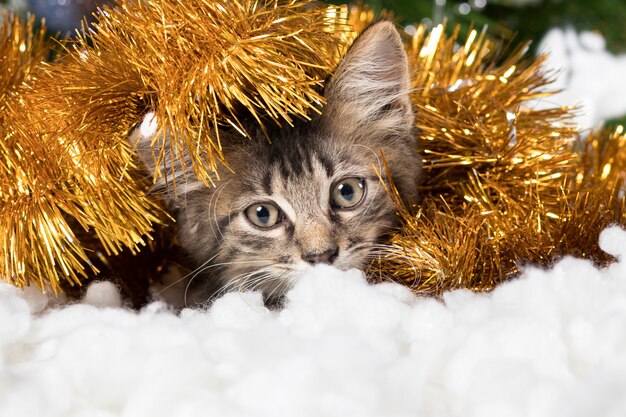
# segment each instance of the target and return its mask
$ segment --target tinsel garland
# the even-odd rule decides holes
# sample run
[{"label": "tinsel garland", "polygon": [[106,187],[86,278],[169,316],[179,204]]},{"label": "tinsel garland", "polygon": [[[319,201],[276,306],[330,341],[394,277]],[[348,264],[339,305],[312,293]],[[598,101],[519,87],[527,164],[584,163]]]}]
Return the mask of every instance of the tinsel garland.
[{"label": "tinsel garland", "polygon": [[[149,111],[154,111],[161,132],[175,132],[170,143],[172,160],[165,163],[172,168],[178,162],[185,164],[182,154],[189,154],[195,174],[209,185],[214,181],[217,161],[222,161],[220,137],[220,128],[232,128],[247,136],[245,125],[240,120],[244,113],[254,118],[262,128],[265,123],[291,123],[293,116],[306,117],[323,99],[319,92],[323,80],[339,59],[341,31],[336,21],[329,18],[326,9],[314,6],[310,1],[196,0],[187,1],[161,0],[147,2],[135,0],[117,0],[115,7],[105,7],[89,30],[84,30],[69,50],[58,71],[53,69],[51,80],[57,87],[48,91],[71,98],[74,106],[65,108],[69,117],[75,117],[75,107],[86,109],[74,127],[78,132],[105,129],[117,136],[124,136]],[[156,132],[154,148],[162,150],[154,156],[160,162],[165,156],[164,135]],[[156,179],[172,173],[158,171],[162,164],[157,162]],[[91,142],[91,133],[82,137]]]},{"label": "tinsel garland", "polygon": [[48,97],[45,101],[40,97],[51,84],[44,60],[53,50],[44,39],[45,27],[34,32],[32,19],[22,25],[17,18],[5,15],[0,33],[0,67],[9,69],[8,78],[1,83],[0,100],[0,139],[2,144],[0,164],[0,257],[2,278],[18,286],[34,283],[42,289],[47,286],[56,291],[61,281],[77,284],[90,273],[99,271],[89,259],[86,248],[81,243],[81,237],[90,229],[97,237],[106,255],[117,254],[124,246],[135,252],[152,231],[152,224],[159,221],[160,209],[144,192],[139,182],[132,179],[130,174],[134,166],[132,149],[124,142],[96,132],[92,141],[78,140],[69,117],[62,117],[58,111],[71,104],[65,96]]},{"label": "tinsel garland", "polygon": [[[133,152],[126,137],[147,111],[155,111],[162,131],[176,132],[169,143],[173,160],[185,150],[191,157],[196,174],[210,184],[216,161],[221,159],[219,129],[227,126],[245,133],[238,118],[245,112],[263,123],[290,123],[294,116],[305,117],[323,101],[319,91],[324,78],[339,60],[344,22],[309,2],[206,0],[159,0],[150,2],[121,0],[113,7],[103,7],[93,26],[85,29],[74,42],[62,42],[53,51],[43,43],[43,29],[34,35],[32,20],[23,25],[14,17],[7,17],[0,33],[0,135],[2,142],[0,181],[1,278],[20,287],[32,283],[57,291],[62,283],[77,284],[99,270],[95,265],[127,249],[134,254],[150,240],[155,226],[168,217],[156,201],[145,194],[146,184],[139,180]],[[52,51],[58,56],[52,63],[43,62]],[[162,162],[163,152],[154,156]],[[164,162],[173,167],[176,160]],[[156,177],[169,173],[155,172]]]},{"label": "tinsel garland", "polygon": [[[75,41],[55,48],[56,61],[43,63],[50,52],[41,32],[33,33],[32,21],[22,24],[9,17],[0,31],[0,67],[12,69],[0,75],[0,189],[1,277],[18,286],[34,283],[57,290],[62,282],[79,284],[100,258],[105,264],[126,247],[133,253],[151,238],[154,229],[166,216],[158,203],[145,194],[146,185],[136,173],[133,154],[125,137],[149,110],[156,112],[160,128],[173,133],[171,156],[190,152],[195,173],[209,185],[214,179],[214,167],[221,159],[220,129],[234,129],[246,136],[242,117],[255,118],[261,127],[266,123],[291,123],[293,117],[307,118],[322,102],[321,85],[349,44],[375,16],[369,9],[340,7],[319,8],[308,2],[194,0],[184,3],[172,0],[148,2],[120,0],[114,8],[104,8],[93,27]],[[625,224],[626,137],[621,129],[582,136],[570,120],[574,108],[535,110],[531,102],[547,95],[550,77],[541,70],[542,58],[525,59],[523,49],[504,54],[484,33],[472,30],[463,42],[439,25],[429,32],[419,25],[414,36],[406,40],[414,75],[414,103],[424,165],[423,200],[418,207],[405,207],[392,186],[389,191],[396,201],[403,226],[391,236],[387,251],[368,271],[372,279],[398,280],[420,293],[437,294],[454,287],[485,291],[517,274],[522,263],[546,265],[569,253],[605,263],[612,259],[597,247],[598,233],[609,223]],[[155,151],[155,158],[161,161],[165,154]]]},{"label": "tinsel garland", "polygon": [[533,102],[549,95],[550,76],[542,69],[543,57],[524,59],[524,48],[511,52],[502,61],[498,47],[482,33],[472,29],[465,41],[458,40],[457,31],[446,37],[443,26],[436,26],[428,35],[421,26],[408,44],[409,55],[416,70],[413,101],[416,113],[416,126],[420,135],[424,174],[423,199],[419,207],[404,207],[400,196],[392,189],[402,222],[402,228],[391,237],[387,253],[371,265],[370,275],[375,278],[405,283],[418,293],[434,295],[456,288],[486,291],[518,274],[521,266],[528,264],[547,266],[565,255],[573,255],[605,264],[613,259],[598,247],[599,233],[610,224],[626,225],[624,180],[626,176],[626,138],[621,127],[614,132],[599,131],[585,137],[571,121],[576,108],[533,109]]}]

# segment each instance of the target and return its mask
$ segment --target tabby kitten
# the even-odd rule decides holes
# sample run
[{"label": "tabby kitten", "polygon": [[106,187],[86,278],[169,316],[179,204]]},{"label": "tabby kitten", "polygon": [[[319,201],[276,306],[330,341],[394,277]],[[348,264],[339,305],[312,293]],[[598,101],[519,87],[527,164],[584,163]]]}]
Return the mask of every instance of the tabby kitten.
[{"label": "tabby kitten", "polygon": [[[407,58],[400,38],[392,22],[381,22],[373,25],[358,38],[327,83],[324,93],[327,103],[319,117],[291,128],[282,128],[270,133],[271,144],[262,137],[251,140],[232,138],[225,142],[224,154],[233,172],[222,168],[215,188],[208,188],[196,179],[191,170],[177,170],[178,196],[164,190],[171,201],[180,230],[180,242],[199,267],[190,287],[196,301],[203,300],[220,291],[250,289],[261,290],[269,301],[276,300],[298,277],[302,271],[318,263],[327,263],[342,269],[365,267],[374,246],[394,223],[394,207],[373,168],[381,170],[380,150],[384,154],[400,192],[408,199],[415,198],[419,171],[413,115],[409,97],[410,81]],[[144,123],[130,136],[149,171],[154,172],[154,160],[150,144],[152,137],[145,125],[151,121],[144,118]]]}]

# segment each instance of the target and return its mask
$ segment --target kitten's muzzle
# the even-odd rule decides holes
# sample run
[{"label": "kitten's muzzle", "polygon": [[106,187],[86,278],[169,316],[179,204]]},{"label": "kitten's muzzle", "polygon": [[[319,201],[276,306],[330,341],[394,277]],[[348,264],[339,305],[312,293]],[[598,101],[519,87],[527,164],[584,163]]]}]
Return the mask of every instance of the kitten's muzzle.
[{"label": "kitten's muzzle", "polygon": [[339,250],[339,246],[334,246],[334,247],[325,251],[321,253],[313,253],[303,254],[302,257],[303,260],[311,264],[324,263],[332,264],[338,256]]}]

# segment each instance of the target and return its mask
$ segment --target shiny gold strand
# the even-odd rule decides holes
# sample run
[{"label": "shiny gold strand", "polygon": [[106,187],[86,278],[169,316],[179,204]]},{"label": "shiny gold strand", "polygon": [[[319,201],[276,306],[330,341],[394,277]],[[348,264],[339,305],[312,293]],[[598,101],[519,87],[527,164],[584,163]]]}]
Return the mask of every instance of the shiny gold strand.
[{"label": "shiny gold strand", "polygon": [[626,137],[623,126],[619,126],[613,130],[601,129],[581,138],[575,147],[580,157],[580,162],[575,176],[568,178],[568,190],[571,190],[565,199],[563,212],[567,221],[562,221],[558,236],[558,243],[563,252],[586,258],[594,259],[599,264],[605,264],[613,258],[601,251],[597,244],[598,235],[607,225],[614,224],[626,226]]},{"label": "shiny gold strand", "polygon": [[2,73],[0,111],[1,160],[0,171],[0,235],[3,241],[0,256],[2,278],[18,287],[34,283],[43,290],[58,291],[62,282],[78,285],[89,271],[95,272],[82,241],[87,233],[94,233],[102,243],[104,253],[114,254],[125,248],[136,250],[146,243],[153,226],[163,216],[158,206],[146,196],[141,185],[131,178],[133,155],[128,145],[103,133],[94,135],[94,142],[77,141],[72,124],[76,117],[68,114],[64,106],[72,104],[67,97],[56,96],[47,89],[55,87],[42,61],[50,54],[50,46],[44,42],[44,28],[34,33],[32,19],[22,25],[15,16],[6,18],[0,33],[0,67],[13,69],[8,74]]},{"label": "shiny gold strand", "polygon": [[[34,17],[25,22],[20,22],[18,18],[3,11],[0,29],[0,93],[0,233],[2,239],[2,247],[0,251],[0,260],[2,267],[0,278],[16,285],[23,285],[28,279],[26,270],[31,266],[26,258],[31,250],[29,243],[23,236],[30,232],[31,236],[38,235],[39,249],[48,235],[32,229],[43,217],[45,213],[28,211],[29,204],[20,204],[25,201],[29,202],[33,200],[30,188],[32,172],[29,166],[23,167],[22,162],[32,166],[35,162],[35,158],[29,158],[33,152],[29,147],[30,143],[18,143],[14,138],[19,136],[19,132],[15,132],[8,114],[11,108],[19,105],[19,93],[22,82],[28,82],[47,51],[47,46],[44,40],[44,29],[34,31]],[[37,276],[37,272],[28,274],[31,279],[44,280]],[[49,257],[45,256],[34,261],[45,263]]]},{"label": "shiny gold strand", "polygon": [[[81,35],[57,69],[52,70],[59,84],[58,94],[68,97],[76,106],[67,108],[70,113],[80,109],[81,123],[76,129],[88,143],[94,143],[90,132],[104,128],[122,137],[149,111],[155,111],[159,127],[154,143],[155,148],[163,148],[165,131],[172,132],[170,144],[172,158],[189,153],[195,173],[208,184],[212,184],[217,161],[222,161],[220,129],[226,127],[248,135],[241,117],[251,116],[262,127],[267,123],[292,123],[294,117],[307,118],[323,100],[320,91],[322,81],[337,62],[341,45],[341,28],[345,26],[340,7],[321,8],[308,1],[204,0],[179,1],[175,0],[142,1],[120,0],[115,7],[105,7],[86,37]],[[155,177],[165,176],[170,181],[170,173],[157,170]],[[161,162],[166,154],[162,150],[154,155]]]},{"label": "shiny gold strand", "polygon": [[579,149],[579,132],[572,122],[573,108],[534,109],[531,102],[549,95],[546,91],[551,76],[542,72],[543,57],[525,61],[523,48],[513,52],[501,61],[498,48],[481,32],[472,30],[464,43],[458,39],[458,28],[448,37],[443,26],[438,26],[428,33],[420,25],[408,48],[415,72],[413,97],[417,116],[416,125],[420,135],[425,180],[423,204],[418,208],[408,209],[396,198],[403,225],[391,238],[389,253],[372,264],[372,275],[377,278],[402,282],[420,294],[437,295],[446,290],[460,288],[484,291],[518,274],[520,265],[526,263],[547,266],[563,255],[571,254],[595,260],[602,265],[611,259],[599,249],[597,241],[600,231],[610,223],[624,224],[624,170],[626,146],[620,130],[608,139],[602,133],[585,139],[583,149]]},{"label": "shiny gold strand", "polygon": [[612,131],[605,129],[598,130],[581,139],[577,145],[578,151],[581,155],[581,163],[574,181],[573,187],[578,187],[582,189],[589,189],[600,184],[602,189],[613,191],[617,197],[623,196],[626,191],[626,134],[623,126],[619,126]]},{"label": "shiny gold strand", "polygon": [[[2,277],[20,287],[30,282],[57,290],[61,282],[79,283],[93,267],[92,260],[105,259],[126,247],[135,252],[146,242],[152,229],[165,215],[145,194],[143,184],[134,180],[134,161],[125,136],[147,111],[156,111],[161,129],[176,133],[171,145],[176,150],[190,149],[197,174],[210,182],[212,168],[221,157],[219,127],[244,130],[240,119],[245,112],[261,122],[291,123],[293,117],[305,117],[322,102],[318,86],[357,34],[375,18],[372,12],[364,8],[342,6],[317,9],[308,3],[199,1],[120,2],[117,8],[105,8],[96,25],[98,33],[66,46],[60,62],[39,65],[47,51],[41,32],[32,35],[32,21],[23,25],[10,17],[0,33],[0,67],[12,69],[0,74],[0,157],[0,220]],[[372,276],[402,282],[421,294],[437,294],[452,288],[487,290],[518,273],[520,260],[547,266],[562,254],[575,254],[604,263],[612,259],[597,247],[597,235],[608,223],[624,223],[625,136],[622,131],[594,133],[583,140],[569,121],[573,108],[534,110],[528,101],[542,98],[550,75],[541,73],[540,59],[524,61],[522,49],[501,60],[496,46],[482,33],[471,31],[467,40],[459,46],[457,32],[448,37],[440,25],[429,32],[420,25],[407,45],[415,71],[414,98],[423,151],[425,183],[421,208],[404,207],[392,188],[404,226],[391,237],[389,253],[372,265]],[[345,26],[347,18],[356,29]]]},{"label": "shiny gold strand", "polygon": [[2,9],[1,13],[0,38],[0,61],[2,69],[2,77],[0,77],[0,108],[5,107],[7,97],[15,94],[22,82],[29,79],[31,73],[45,56],[48,48],[44,39],[45,31],[43,27],[36,31],[34,26],[35,18],[31,17],[23,23],[15,16]]},{"label": "shiny gold strand", "polygon": [[173,155],[180,155],[185,147],[193,157],[193,167],[201,178],[210,181],[215,162],[221,158],[219,128],[226,127],[244,131],[238,117],[247,112],[260,122],[291,123],[293,117],[305,118],[324,101],[319,93],[322,80],[335,65],[346,43],[346,7],[318,8],[309,2],[201,1],[180,2],[171,0],[148,2],[120,0],[115,7],[105,7],[93,28],[89,28],[72,43],[60,43],[55,53],[61,57],[52,63],[41,63],[50,50],[43,43],[43,28],[34,35],[32,20],[24,26],[11,16],[2,27],[1,98],[2,170],[0,174],[2,205],[2,278],[20,287],[31,283],[57,291],[61,283],[77,284],[97,271],[93,261],[112,256],[127,248],[136,253],[150,238],[151,230],[167,215],[144,193],[144,185],[134,179],[134,159],[125,137],[148,111],[155,111],[162,131],[177,132],[172,138]]}]

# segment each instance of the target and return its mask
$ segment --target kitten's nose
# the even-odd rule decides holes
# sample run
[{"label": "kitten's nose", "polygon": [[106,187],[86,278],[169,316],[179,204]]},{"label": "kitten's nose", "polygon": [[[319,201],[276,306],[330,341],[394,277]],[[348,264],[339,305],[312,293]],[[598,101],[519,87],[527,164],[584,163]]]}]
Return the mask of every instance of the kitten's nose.
[{"label": "kitten's nose", "polygon": [[302,258],[307,262],[312,264],[323,263],[327,263],[332,264],[337,257],[339,249],[338,246],[336,246],[326,251],[321,253],[313,253],[303,254]]}]

